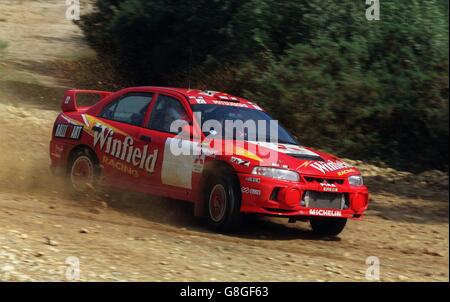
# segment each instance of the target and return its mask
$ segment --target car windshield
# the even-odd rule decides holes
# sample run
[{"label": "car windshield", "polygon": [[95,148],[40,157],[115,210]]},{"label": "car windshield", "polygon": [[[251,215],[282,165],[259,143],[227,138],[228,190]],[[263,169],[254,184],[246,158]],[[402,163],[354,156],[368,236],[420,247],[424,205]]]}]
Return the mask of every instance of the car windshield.
[{"label": "car windshield", "polygon": [[[196,104],[191,106],[195,116],[197,116],[197,120],[201,120],[202,129],[205,135],[217,135],[220,131],[225,139],[266,142],[273,142],[298,145],[299,143],[276,121],[266,113],[260,110],[233,106],[228,106],[209,104]],[[221,129],[216,128],[220,125]],[[212,125],[213,130],[212,131],[210,125]]]}]

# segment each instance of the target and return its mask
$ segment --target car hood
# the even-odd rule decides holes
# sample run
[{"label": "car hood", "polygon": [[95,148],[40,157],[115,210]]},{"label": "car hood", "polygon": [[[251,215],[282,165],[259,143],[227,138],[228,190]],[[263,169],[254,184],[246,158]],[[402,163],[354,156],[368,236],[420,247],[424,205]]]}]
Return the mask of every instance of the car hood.
[{"label": "car hood", "polygon": [[279,167],[297,171],[303,175],[307,175],[321,177],[327,177],[340,178],[361,173],[356,168],[345,162],[337,157],[325,152],[302,146],[290,144],[271,143],[261,142],[249,142],[244,150],[238,147],[236,149],[235,156],[239,158],[244,158],[249,159],[255,165]]}]

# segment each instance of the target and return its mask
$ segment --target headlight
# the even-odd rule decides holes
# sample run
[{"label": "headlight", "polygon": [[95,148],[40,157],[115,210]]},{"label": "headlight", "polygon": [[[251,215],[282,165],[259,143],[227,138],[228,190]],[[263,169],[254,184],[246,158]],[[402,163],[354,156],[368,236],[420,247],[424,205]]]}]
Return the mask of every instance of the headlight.
[{"label": "headlight", "polygon": [[353,186],[362,186],[363,184],[363,177],[360,175],[353,175],[348,178],[349,184]]},{"label": "headlight", "polygon": [[296,172],[288,170],[269,167],[262,167],[258,166],[253,169],[252,174],[257,175],[268,177],[281,180],[294,181],[299,181],[299,174]]}]

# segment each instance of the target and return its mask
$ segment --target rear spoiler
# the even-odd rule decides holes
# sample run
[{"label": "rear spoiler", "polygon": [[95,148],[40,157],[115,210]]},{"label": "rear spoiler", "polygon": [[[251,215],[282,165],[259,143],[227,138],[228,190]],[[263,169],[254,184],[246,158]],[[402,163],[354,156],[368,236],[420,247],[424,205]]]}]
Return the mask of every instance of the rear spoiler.
[{"label": "rear spoiler", "polygon": [[61,104],[61,108],[63,112],[74,112],[78,111],[77,100],[77,95],[80,94],[93,94],[98,95],[100,96],[100,100],[112,94],[112,92],[103,91],[89,90],[83,90],[71,89],[73,90],[68,90],[65,92],[63,100]]}]

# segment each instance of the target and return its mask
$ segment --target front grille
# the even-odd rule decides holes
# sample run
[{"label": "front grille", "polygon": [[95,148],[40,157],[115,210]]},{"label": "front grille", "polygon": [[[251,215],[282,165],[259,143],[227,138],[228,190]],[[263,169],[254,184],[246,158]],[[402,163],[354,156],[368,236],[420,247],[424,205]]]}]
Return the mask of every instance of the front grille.
[{"label": "front grille", "polygon": [[308,182],[326,183],[331,184],[343,184],[344,182],[344,180],[342,179],[332,179],[324,178],[310,177],[306,177],[305,175],[304,179]]},{"label": "front grille", "polygon": [[319,192],[315,191],[306,191],[303,196],[302,200],[302,204],[306,207],[313,208],[334,209],[338,209],[340,210],[348,208],[349,202],[348,194],[342,193]]}]

